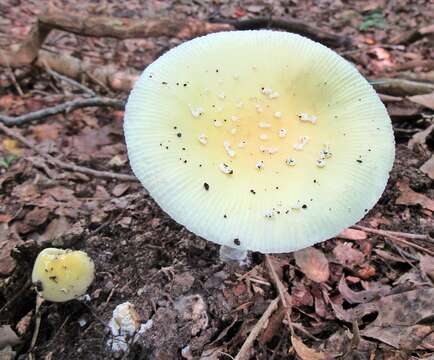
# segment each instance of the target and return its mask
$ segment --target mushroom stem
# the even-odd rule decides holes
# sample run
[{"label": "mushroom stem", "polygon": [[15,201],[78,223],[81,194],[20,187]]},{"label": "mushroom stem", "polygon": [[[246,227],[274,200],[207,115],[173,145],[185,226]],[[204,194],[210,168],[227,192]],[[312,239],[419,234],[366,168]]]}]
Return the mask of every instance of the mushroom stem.
[{"label": "mushroom stem", "polygon": [[237,261],[241,265],[245,265],[247,262],[247,250],[245,249],[236,248],[228,246],[222,245],[219,250],[220,260],[224,262]]},{"label": "mushroom stem", "polygon": [[30,351],[27,352],[32,353],[36,343],[39,332],[40,325],[41,321],[41,315],[40,308],[44,300],[41,296],[37,295],[36,299],[35,312],[35,325],[33,334],[29,350]]}]

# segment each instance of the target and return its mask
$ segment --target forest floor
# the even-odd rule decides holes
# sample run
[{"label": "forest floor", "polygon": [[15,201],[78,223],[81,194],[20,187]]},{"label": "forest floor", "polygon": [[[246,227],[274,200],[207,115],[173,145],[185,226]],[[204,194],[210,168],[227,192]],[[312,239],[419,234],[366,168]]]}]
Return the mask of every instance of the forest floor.
[{"label": "forest floor", "polygon": [[[396,159],[387,188],[379,202],[359,224],[364,227],[351,229],[301,254],[296,263],[293,253],[266,258],[260,253],[250,254],[250,265],[224,264],[219,259],[219,247],[194,235],[168,217],[133,177],[119,178],[119,174],[131,175],[122,131],[123,111],[105,106],[79,109],[15,126],[1,126],[0,131],[0,359],[27,358],[35,320],[34,312],[36,296],[29,281],[34,260],[40,250],[52,246],[85,250],[95,260],[96,276],[87,300],[43,304],[41,327],[33,353],[36,359],[194,359],[211,360],[235,358],[252,329],[279,293],[278,288],[283,284],[284,297],[290,300],[292,333],[285,313],[288,309],[280,302],[248,350],[236,358],[275,359],[434,359],[434,190],[433,185],[434,169],[434,87],[424,95],[401,89],[380,92],[392,118],[396,140]],[[211,0],[189,1],[81,1],[76,3],[58,0],[51,2],[66,15],[70,12],[138,19],[151,17],[184,16],[186,20],[236,20],[259,17],[293,19],[351,39],[352,43],[333,47],[370,79],[404,78],[434,85],[434,4],[428,0],[396,0],[342,1],[338,0],[242,1]],[[183,41],[180,37],[157,36],[135,39],[88,37],[54,29],[41,47],[52,54],[67,54],[101,67],[108,65],[121,71],[139,72],[161,54]],[[0,66],[0,115],[17,116],[72,100],[86,97],[86,92],[39,65]],[[0,54],[14,44],[21,44],[44,10],[45,1],[0,0]],[[134,305],[145,330],[127,343],[127,352],[116,352],[108,345],[113,336],[107,327],[115,307],[127,301]],[[80,81],[99,96],[124,100],[128,94],[84,75]],[[71,164],[111,173],[85,173]],[[63,165],[49,160],[47,154],[61,161]]]}]

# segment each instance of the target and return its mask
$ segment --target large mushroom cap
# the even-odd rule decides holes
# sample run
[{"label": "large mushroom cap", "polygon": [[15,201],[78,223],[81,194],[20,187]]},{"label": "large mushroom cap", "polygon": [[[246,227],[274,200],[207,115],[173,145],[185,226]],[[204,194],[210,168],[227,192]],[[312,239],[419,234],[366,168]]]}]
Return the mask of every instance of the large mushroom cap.
[{"label": "large mushroom cap", "polygon": [[271,31],[235,31],[208,35],[182,44],[166,53],[148,67],[137,82],[128,100],[125,117],[125,135],[132,169],[151,195],[170,216],[196,234],[219,244],[267,253],[293,251],[333,237],[343,229],[357,222],[377,202],[385,187],[394,160],[394,141],[390,118],[374,90],[352,65],[328,48],[298,35]]}]

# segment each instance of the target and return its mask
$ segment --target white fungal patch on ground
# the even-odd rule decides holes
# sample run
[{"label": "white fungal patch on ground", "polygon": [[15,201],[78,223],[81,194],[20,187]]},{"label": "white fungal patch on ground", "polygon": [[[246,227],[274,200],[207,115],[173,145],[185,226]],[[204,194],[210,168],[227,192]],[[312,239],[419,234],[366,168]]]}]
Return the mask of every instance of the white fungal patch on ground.
[{"label": "white fungal patch on ground", "polygon": [[313,124],[316,124],[317,120],[317,117],[314,115],[310,115],[306,113],[303,112],[298,114],[298,118],[303,122],[309,122]]},{"label": "white fungal patch on ground", "polygon": [[264,166],[264,162],[261,160],[260,160],[256,162],[255,167],[259,170],[261,170]]},{"label": "white fungal patch on ground", "polygon": [[324,168],[326,165],[326,160],[324,159],[318,159],[316,162],[317,167],[322,168]]},{"label": "white fungal patch on ground", "polygon": [[265,129],[267,128],[271,128],[271,124],[266,122],[261,122],[258,124],[259,128]]},{"label": "white fungal patch on ground", "polygon": [[299,142],[293,145],[293,148],[298,151],[299,151],[303,150],[304,146],[308,144],[309,140],[309,137],[307,136],[302,136],[299,138]]},{"label": "white fungal patch on ground", "polygon": [[296,160],[293,158],[287,158],[285,161],[285,162],[287,165],[292,167],[296,165]]},{"label": "white fungal patch on ground", "polygon": [[220,127],[224,124],[219,120],[213,120],[213,123],[215,127]]},{"label": "white fungal patch on ground", "polygon": [[218,94],[218,98],[221,100],[225,100],[226,96],[224,92],[222,92]]},{"label": "white fungal patch on ground", "polygon": [[283,128],[282,127],[279,131],[279,134],[278,134],[280,138],[284,138],[286,137],[288,132],[287,129]]},{"label": "white fungal patch on ground", "polygon": [[274,117],[279,119],[282,118],[283,114],[281,113],[283,112],[277,111],[274,113]]},{"label": "white fungal patch on ground", "polygon": [[238,143],[237,147],[238,145],[238,148],[245,148],[246,144],[247,146],[247,142],[246,140],[242,140]]},{"label": "white fungal patch on ground", "polygon": [[261,113],[263,112],[263,108],[260,104],[256,104],[255,107],[257,113]]},{"label": "white fungal patch on ground", "polygon": [[190,104],[189,106],[190,110],[193,117],[196,118],[200,117],[204,112],[203,108],[201,107],[193,108]]},{"label": "white fungal patch on ground", "polygon": [[265,218],[269,219],[273,218],[274,214],[274,211],[270,209],[269,209],[265,211],[263,215],[264,215]]},{"label": "white fungal patch on ground", "polygon": [[219,168],[222,173],[230,175],[233,174],[233,169],[228,165],[224,163],[220,163],[219,166]]},{"label": "white fungal patch on ground", "polygon": [[264,134],[260,134],[259,137],[260,140],[265,141],[269,139],[269,136],[268,135],[263,133]]},{"label": "white fungal patch on ground", "polygon": [[207,136],[203,133],[201,133],[200,135],[199,133],[198,139],[201,144],[206,145],[208,142]]},{"label": "white fungal patch on ground", "polygon": [[240,117],[236,115],[233,115],[230,117],[231,121],[238,122],[236,121],[240,120]]}]

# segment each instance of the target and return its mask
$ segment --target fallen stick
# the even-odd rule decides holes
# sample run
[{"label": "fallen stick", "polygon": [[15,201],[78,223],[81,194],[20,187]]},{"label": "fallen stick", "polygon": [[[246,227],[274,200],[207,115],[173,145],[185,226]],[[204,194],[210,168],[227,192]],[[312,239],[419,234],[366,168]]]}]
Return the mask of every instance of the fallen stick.
[{"label": "fallen stick", "polygon": [[291,299],[289,295],[282,282],[277,274],[271,259],[270,255],[265,254],[265,260],[267,268],[271,276],[273,282],[278,291],[280,300],[281,300],[282,306],[284,310],[285,318],[288,324],[291,334],[294,335],[294,332],[291,319],[292,308],[291,303]]},{"label": "fallen stick", "polygon": [[101,107],[105,106],[123,109],[125,104],[126,103],[122,100],[95,97],[97,98],[75,100],[66,102],[52,107],[40,110],[19,116],[15,117],[8,116],[4,115],[0,115],[0,122],[8,126],[22,125],[22,124],[38,120],[64,112],[69,112],[80,108],[91,107]]},{"label": "fallen stick", "polygon": [[404,96],[419,95],[434,92],[434,84],[413,81],[402,79],[378,79],[374,80],[371,80],[371,82],[376,91],[380,93],[395,96]]},{"label": "fallen stick", "polygon": [[271,301],[268,307],[253,328],[240,349],[234,360],[246,360],[250,358],[249,352],[253,345],[253,343],[260,333],[261,331],[265,329],[268,324],[268,321],[273,312],[278,308],[278,304],[280,297],[278,297]]},{"label": "fallen stick", "polygon": [[79,81],[84,78],[88,78],[93,81],[102,84],[112,90],[128,92],[139,77],[139,72],[131,72],[121,71],[110,65],[102,66],[97,64],[86,62],[72,56],[64,54],[56,54],[45,50],[41,50],[35,63],[35,65],[43,69],[50,68],[58,73]]},{"label": "fallen stick", "polygon": [[97,96],[97,94],[92,90],[86,86],[80,83],[75,80],[65,76],[51,69],[47,66],[45,68],[48,74],[57,79],[59,79],[71,85],[72,86],[77,88],[81,90],[82,92],[87,94],[91,96]]},{"label": "fallen stick", "polygon": [[418,240],[426,240],[430,242],[434,242],[430,237],[429,235],[415,234],[403,232],[393,231],[389,230],[375,229],[359,225],[353,225],[352,228],[359,230],[361,230],[367,232],[375,233],[381,235],[393,235],[398,236],[409,239]]},{"label": "fallen stick", "polygon": [[8,65],[12,67],[17,67],[31,64],[38,56],[38,52],[52,29],[61,30],[83,36],[110,37],[119,39],[140,38],[160,36],[175,37],[185,39],[208,33],[233,29],[232,25],[211,23],[191,18],[182,18],[178,17],[164,18],[151,18],[140,20],[125,18],[110,17],[89,15],[81,13],[65,12],[50,6],[43,14],[38,17],[38,21],[33,27],[28,35],[17,51],[5,52],[0,52],[0,65]]},{"label": "fallen stick", "polygon": [[303,35],[311,39],[325,44],[331,46],[339,47],[340,46],[350,46],[352,42],[350,38],[348,37],[335,34],[298,20],[287,18],[278,19],[272,18],[251,18],[253,19],[239,20],[215,20],[221,23],[231,24],[235,30],[254,30],[258,29],[271,28],[288,31]]},{"label": "fallen stick", "polygon": [[432,256],[434,256],[434,251],[432,251],[424,247],[411,242],[393,234],[391,234],[386,231],[384,231],[376,229],[366,228],[362,226],[356,225],[354,225],[353,228],[364,231],[379,235],[384,236],[396,242],[399,242],[418,250],[422,252],[424,252]]},{"label": "fallen stick", "polygon": [[29,148],[33,150],[47,160],[51,164],[59,167],[63,169],[75,172],[79,172],[85,174],[100,178],[114,179],[126,181],[137,181],[136,177],[132,175],[122,174],[115,173],[107,171],[100,171],[85,167],[69,163],[59,160],[39,149],[30,142],[20,134],[0,123],[0,130],[2,131],[10,137],[19,141],[25,145]]}]

